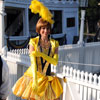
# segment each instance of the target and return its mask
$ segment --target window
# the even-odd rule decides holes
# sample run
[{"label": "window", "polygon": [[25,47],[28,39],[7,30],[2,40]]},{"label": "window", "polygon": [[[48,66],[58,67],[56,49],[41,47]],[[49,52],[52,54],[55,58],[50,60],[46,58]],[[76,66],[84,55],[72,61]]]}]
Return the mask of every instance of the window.
[{"label": "window", "polygon": [[6,22],[5,23],[6,27],[5,28],[5,34],[8,36],[23,36],[24,35],[23,32],[24,28],[23,30],[23,13],[24,9],[10,8],[5,8],[5,11],[7,15],[5,17]]},{"label": "window", "polygon": [[67,18],[66,22],[67,20],[66,24],[67,22],[67,25],[66,27],[75,27],[75,17],[71,17],[73,18]]},{"label": "window", "polygon": [[54,20],[55,22],[52,30],[52,34],[57,34],[62,33],[62,11],[60,10],[54,10]]}]

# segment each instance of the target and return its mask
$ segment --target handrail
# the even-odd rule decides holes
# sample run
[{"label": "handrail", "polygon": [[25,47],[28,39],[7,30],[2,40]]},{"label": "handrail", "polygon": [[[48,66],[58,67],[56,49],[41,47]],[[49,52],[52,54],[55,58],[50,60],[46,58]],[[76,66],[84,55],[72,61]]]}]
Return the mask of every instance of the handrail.
[{"label": "handrail", "polygon": [[[79,0],[38,0],[44,3],[56,3],[54,4],[60,3],[64,4],[67,3],[71,4],[75,3],[79,3]],[[31,0],[5,0],[6,2],[10,2],[15,3],[15,2],[27,4],[30,4]]]}]

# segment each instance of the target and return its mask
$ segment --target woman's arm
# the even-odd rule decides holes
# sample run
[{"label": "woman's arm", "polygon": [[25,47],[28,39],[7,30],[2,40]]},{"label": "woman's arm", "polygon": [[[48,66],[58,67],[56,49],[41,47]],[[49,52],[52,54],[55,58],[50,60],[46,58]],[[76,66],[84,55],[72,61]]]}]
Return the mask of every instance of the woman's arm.
[{"label": "woman's arm", "polygon": [[36,60],[36,56],[31,53],[36,50],[34,48],[32,45],[29,45],[29,55],[30,53],[29,57],[30,56],[32,71],[33,69],[33,86],[32,87],[35,92],[36,92],[38,87],[37,82],[37,69]]},{"label": "woman's arm", "polygon": [[56,48],[55,51],[53,58],[41,52],[37,51],[33,51],[32,54],[33,55],[38,56],[36,57],[41,57],[48,61],[50,63],[54,65],[57,65],[58,61],[58,48]]},{"label": "woman's arm", "polygon": [[35,50],[33,46],[31,45],[29,45],[29,54],[33,53],[31,52]]}]

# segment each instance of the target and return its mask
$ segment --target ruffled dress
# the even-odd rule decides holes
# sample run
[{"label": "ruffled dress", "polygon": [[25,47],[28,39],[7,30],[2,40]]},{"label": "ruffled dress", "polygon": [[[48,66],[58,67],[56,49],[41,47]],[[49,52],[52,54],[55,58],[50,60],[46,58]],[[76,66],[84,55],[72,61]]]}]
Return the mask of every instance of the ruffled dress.
[{"label": "ruffled dress", "polygon": [[[60,96],[63,92],[63,90],[61,84],[59,80],[56,76],[51,76],[51,70],[50,63],[49,63],[42,58],[41,57],[37,57],[36,59],[37,67],[37,72],[38,88],[36,94],[32,89],[32,83],[34,82],[33,77],[32,67],[30,66],[27,70],[22,77],[19,78],[15,84],[12,89],[14,95],[15,95],[22,98],[22,99],[33,100],[53,100],[59,98]],[[48,55],[49,56],[53,57],[55,49],[56,48],[59,46],[58,42],[56,40],[50,39],[50,44],[51,44],[49,48],[50,49],[44,49],[39,46],[39,37],[34,38],[30,39],[30,40],[29,44],[34,46],[36,51],[36,49],[37,49],[42,52]]]}]

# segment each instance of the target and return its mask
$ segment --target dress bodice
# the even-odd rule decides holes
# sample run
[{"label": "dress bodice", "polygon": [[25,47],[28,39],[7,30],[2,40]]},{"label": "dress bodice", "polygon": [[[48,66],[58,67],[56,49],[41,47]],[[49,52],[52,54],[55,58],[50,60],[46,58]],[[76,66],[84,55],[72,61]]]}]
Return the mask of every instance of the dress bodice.
[{"label": "dress bodice", "polygon": [[[50,39],[50,47],[48,49],[42,48],[41,47],[39,44],[39,37],[34,38],[30,39],[29,45],[31,45],[35,48],[33,49],[41,52],[42,52],[47,55],[51,57],[53,57],[55,53],[55,50],[59,45],[58,41],[54,40],[55,39]],[[41,57],[36,57],[37,71],[45,75],[50,75],[51,73],[51,67],[50,66],[51,64]],[[28,70],[30,69],[31,70],[26,72],[28,73],[27,74],[31,75],[32,71],[31,69],[29,68]]]},{"label": "dress bodice", "polygon": [[[36,60],[37,66],[37,70],[41,73],[46,75],[50,75],[51,71],[51,66],[50,68],[51,64],[47,62],[44,58],[40,57],[37,57]],[[37,50],[47,55],[48,56],[53,57],[53,53],[51,49],[51,43],[50,46],[48,48],[44,48],[40,46],[40,40],[38,43]]]}]

